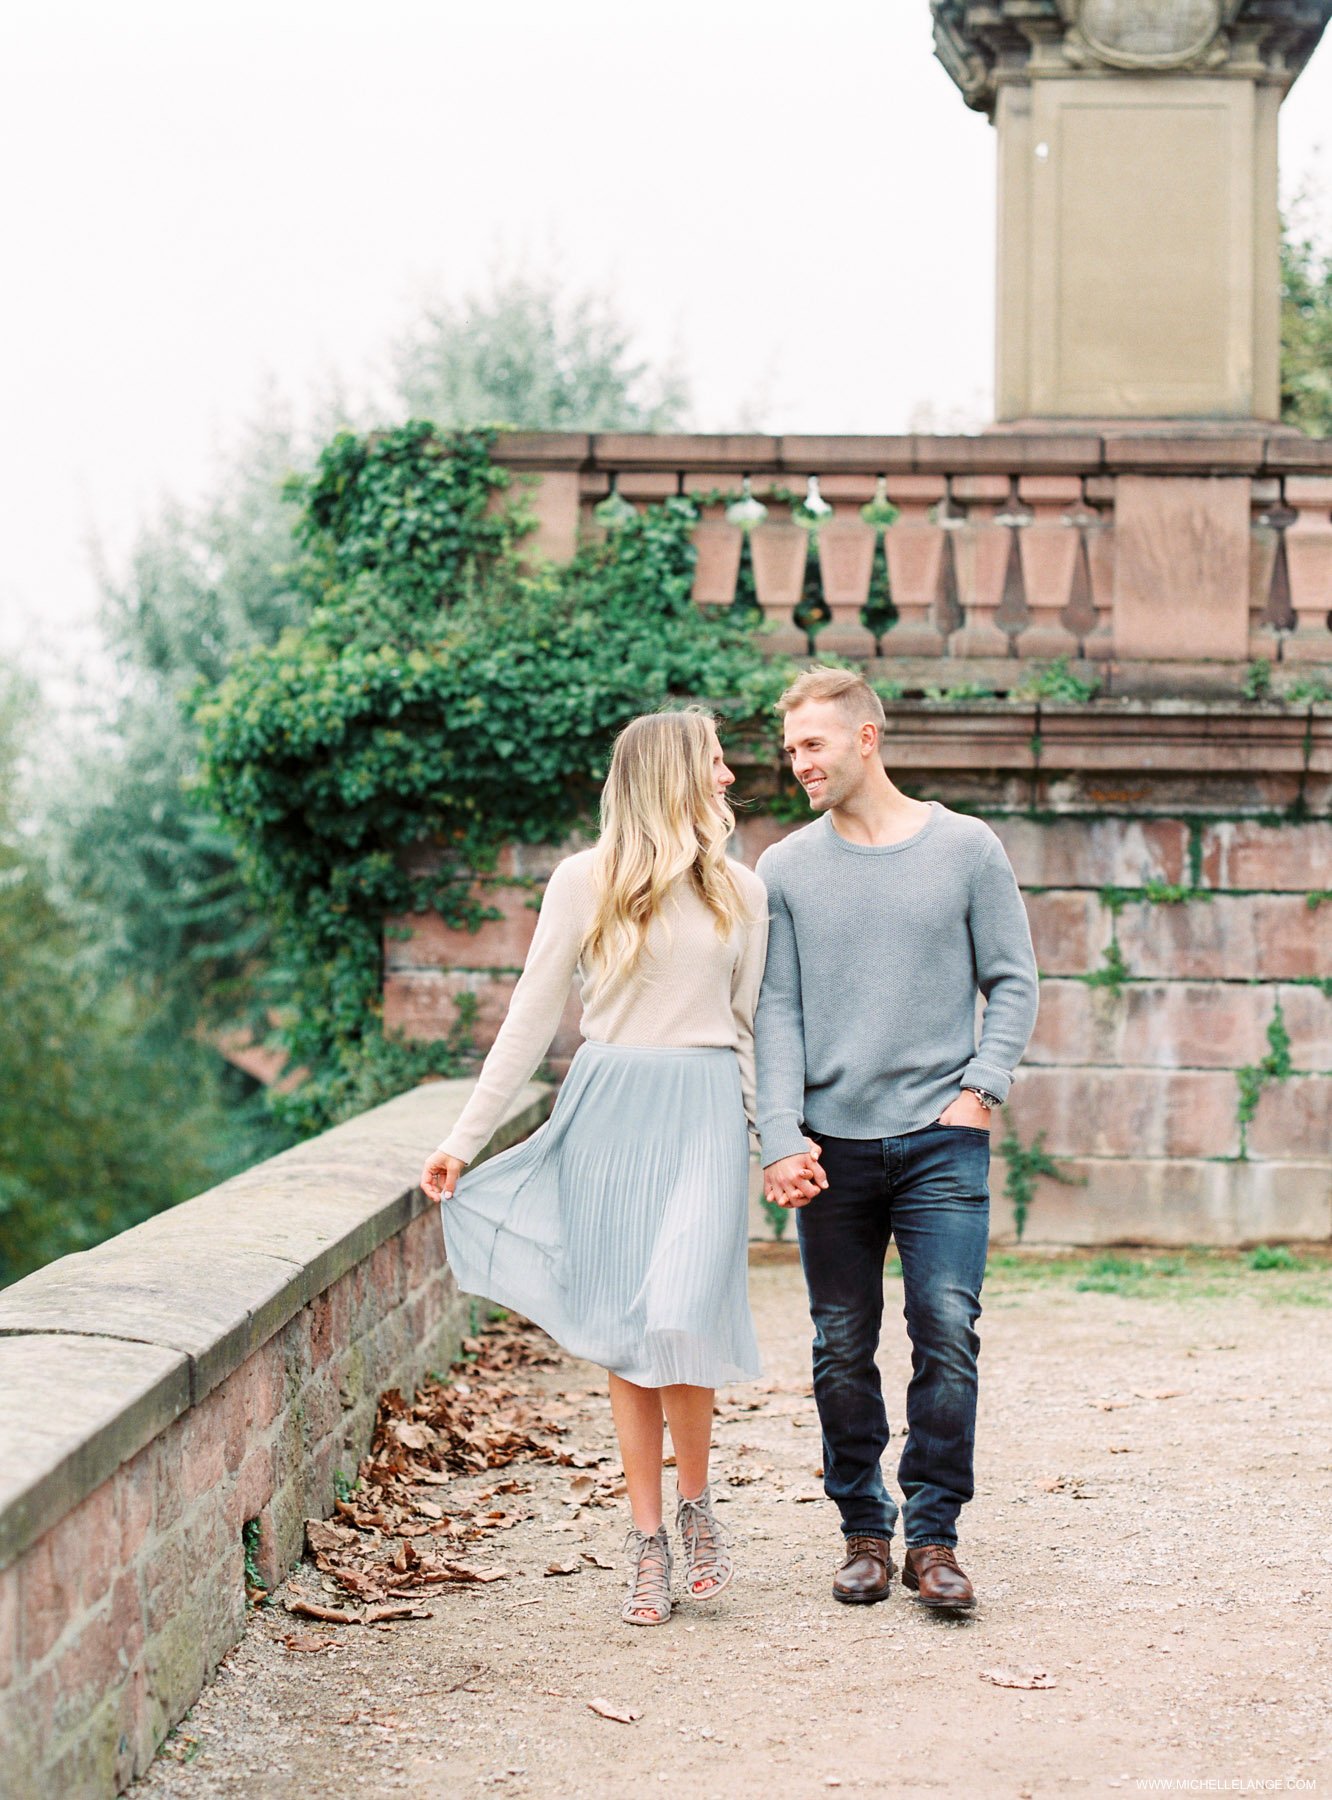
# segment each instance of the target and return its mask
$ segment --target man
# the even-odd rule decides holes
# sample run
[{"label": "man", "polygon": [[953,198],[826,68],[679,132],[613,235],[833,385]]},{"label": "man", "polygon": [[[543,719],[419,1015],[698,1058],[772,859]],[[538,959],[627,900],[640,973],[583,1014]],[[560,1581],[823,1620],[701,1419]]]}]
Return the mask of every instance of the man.
[{"label": "man", "polygon": [[[988,1243],[989,1128],[993,1109],[1003,1102],[1036,1018],[1037,976],[1027,918],[1011,867],[997,837],[982,821],[904,795],[881,764],[882,704],[860,675],[815,666],[780,698],[786,753],[818,819],[765,852],[757,864],[771,901],[768,961],[757,1012],[758,1108],[767,1197],[798,1209],[798,1233],[813,1322],[813,1389],[822,1427],[825,1491],[840,1509],[846,1556],[832,1583],[836,1600],[863,1605],[887,1598],[894,1567],[889,1549],[899,1510],[883,1483],[880,1460],[890,1436],[875,1356],[883,1309],[883,1267],[890,1236],[900,1253],[913,1372],[906,1398],[907,1437],[898,1467],[906,1545],[902,1583],[924,1604],[957,1611],[975,1606],[974,1589],[956,1560],[957,1516],[972,1495],[980,1294]],[[977,1048],[977,991],[987,1000]]]}]

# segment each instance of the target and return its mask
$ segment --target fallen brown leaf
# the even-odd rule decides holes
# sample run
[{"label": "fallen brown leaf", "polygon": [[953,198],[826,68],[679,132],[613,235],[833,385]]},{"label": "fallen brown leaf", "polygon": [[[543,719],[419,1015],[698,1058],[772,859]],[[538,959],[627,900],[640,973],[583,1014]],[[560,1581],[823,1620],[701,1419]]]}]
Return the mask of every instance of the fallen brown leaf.
[{"label": "fallen brown leaf", "polygon": [[571,1558],[564,1561],[552,1562],[544,1570],[544,1576],[566,1576],[578,1574],[581,1569],[581,1562],[575,1558]]},{"label": "fallen brown leaf", "polygon": [[612,1721],[628,1724],[634,1723],[642,1717],[642,1710],[630,1709],[618,1709],[611,1706],[605,1700],[594,1699],[587,1702],[589,1709],[599,1716]]},{"label": "fallen brown leaf", "polygon": [[615,1566],[610,1560],[594,1552],[584,1550],[581,1554],[583,1560],[602,1570],[610,1570]]},{"label": "fallen brown leaf", "polygon": [[1030,1690],[1055,1688],[1058,1681],[1041,1668],[1023,1671],[1000,1668],[980,1671],[980,1678],[1000,1687]]},{"label": "fallen brown leaf", "polygon": [[289,1652],[316,1653],[336,1647],[340,1640],[335,1637],[314,1633],[294,1632],[285,1635],[279,1640]]},{"label": "fallen brown leaf", "polygon": [[352,1624],[359,1623],[359,1616],[343,1609],[325,1606],[318,1603],[297,1598],[288,1598],[285,1602],[285,1609],[290,1613],[313,1618],[328,1623]]}]

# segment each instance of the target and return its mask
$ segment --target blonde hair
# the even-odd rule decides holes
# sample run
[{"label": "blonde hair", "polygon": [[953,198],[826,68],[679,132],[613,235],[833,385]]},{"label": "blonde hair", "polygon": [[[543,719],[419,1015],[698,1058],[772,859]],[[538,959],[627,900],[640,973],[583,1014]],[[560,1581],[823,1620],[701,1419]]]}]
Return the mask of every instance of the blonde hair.
[{"label": "blonde hair", "polygon": [[700,708],[636,717],[618,735],[601,798],[601,833],[592,864],[597,903],[579,953],[597,988],[630,976],[641,961],[653,920],[662,912],[674,882],[686,878],[714,915],[718,936],[724,939],[749,919],[749,912],[724,851],[736,823],[728,803],[715,794],[712,764],[714,720]]},{"label": "blonde hair", "polygon": [[793,708],[811,701],[835,702],[850,725],[873,723],[882,731],[886,728],[885,712],[879,697],[860,673],[815,664],[799,676],[779,697],[776,707],[783,716]]}]

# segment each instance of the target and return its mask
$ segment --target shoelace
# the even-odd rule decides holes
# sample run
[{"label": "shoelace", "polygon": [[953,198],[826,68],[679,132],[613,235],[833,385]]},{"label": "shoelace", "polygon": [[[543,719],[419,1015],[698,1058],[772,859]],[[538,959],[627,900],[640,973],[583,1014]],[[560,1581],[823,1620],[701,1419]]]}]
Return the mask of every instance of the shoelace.
[{"label": "shoelace", "polygon": [[[631,1607],[636,1610],[659,1610],[660,1596],[669,1590],[670,1572],[669,1546],[661,1533],[647,1534],[632,1526],[627,1533],[624,1549],[634,1558]],[[639,1594],[644,1587],[649,1591],[645,1594]]]},{"label": "shoelace", "polygon": [[680,1497],[678,1524],[691,1562],[693,1581],[705,1580],[718,1566],[721,1555],[729,1546],[705,1495],[693,1500]]}]

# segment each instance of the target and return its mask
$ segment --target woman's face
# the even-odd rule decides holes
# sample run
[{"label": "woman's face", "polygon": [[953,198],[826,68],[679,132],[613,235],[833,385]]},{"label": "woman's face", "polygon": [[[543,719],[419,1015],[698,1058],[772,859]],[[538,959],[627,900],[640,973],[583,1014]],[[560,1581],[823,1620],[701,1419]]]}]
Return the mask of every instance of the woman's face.
[{"label": "woman's face", "polygon": [[735,780],[735,775],[726,764],[721,746],[714,729],[709,727],[709,740],[711,752],[711,766],[714,794],[719,800],[725,797],[726,792]]}]

